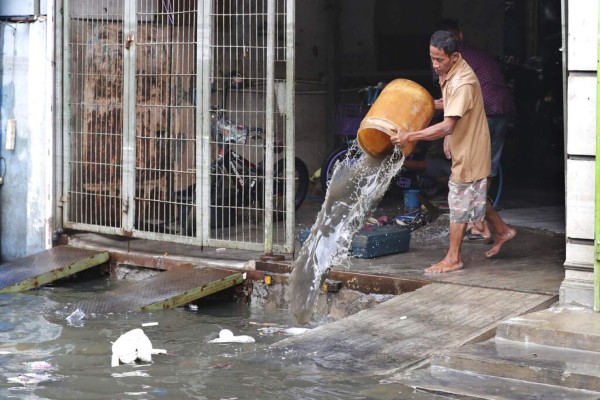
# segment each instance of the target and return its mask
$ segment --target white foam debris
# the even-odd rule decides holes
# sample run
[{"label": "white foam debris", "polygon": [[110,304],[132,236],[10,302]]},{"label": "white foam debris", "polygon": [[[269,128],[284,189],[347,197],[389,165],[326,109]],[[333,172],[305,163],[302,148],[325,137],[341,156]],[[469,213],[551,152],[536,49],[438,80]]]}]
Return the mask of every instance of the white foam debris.
[{"label": "white foam debris", "polygon": [[235,336],[232,331],[226,329],[222,329],[219,333],[219,337],[215,339],[209,340],[208,343],[254,343],[255,339],[250,336],[245,335]]}]

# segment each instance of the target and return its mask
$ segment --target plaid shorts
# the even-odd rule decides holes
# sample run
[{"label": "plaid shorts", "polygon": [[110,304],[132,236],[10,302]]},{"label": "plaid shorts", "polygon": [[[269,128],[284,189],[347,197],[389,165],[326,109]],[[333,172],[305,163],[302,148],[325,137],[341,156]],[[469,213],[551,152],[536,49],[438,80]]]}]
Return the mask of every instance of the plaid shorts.
[{"label": "plaid shorts", "polygon": [[487,178],[467,183],[457,183],[450,181],[449,186],[448,202],[450,211],[450,223],[470,223],[482,221],[485,215],[487,191]]}]

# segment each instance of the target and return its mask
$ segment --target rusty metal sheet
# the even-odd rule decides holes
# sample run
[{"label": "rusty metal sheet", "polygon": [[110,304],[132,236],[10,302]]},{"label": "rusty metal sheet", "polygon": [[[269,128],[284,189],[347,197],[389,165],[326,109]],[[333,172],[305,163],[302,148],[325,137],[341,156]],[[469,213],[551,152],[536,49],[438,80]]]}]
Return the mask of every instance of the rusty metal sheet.
[{"label": "rusty metal sheet", "polygon": [[206,296],[242,283],[244,279],[243,273],[230,271],[216,268],[203,267],[194,269],[182,268],[175,268],[140,281],[130,282],[123,281],[118,283],[119,287],[76,305],[73,310],[79,308],[87,314],[98,314],[119,313],[131,311],[144,311],[177,307]]},{"label": "rusty metal sheet", "polygon": [[342,282],[342,287],[346,289],[356,290],[364,293],[385,294],[392,294],[399,295],[399,294],[411,292],[430,283],[430,281],[419,279],[408,279],[390,276],[359,273],[344,271],[331,271],[327,278]]},{"label": "rusty metal sheet", "polygon": [[29,290],[68,276],[109,261],[109,252],[83,249],[67,246],[58,246],[48,250],[7,263],[0,265],[0,292],[15,292]]}]

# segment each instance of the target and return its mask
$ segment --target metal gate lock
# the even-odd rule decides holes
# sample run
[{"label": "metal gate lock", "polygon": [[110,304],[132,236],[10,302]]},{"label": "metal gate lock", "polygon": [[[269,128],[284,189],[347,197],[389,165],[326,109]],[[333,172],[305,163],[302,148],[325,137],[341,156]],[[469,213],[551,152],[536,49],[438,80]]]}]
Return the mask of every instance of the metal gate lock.
[{"label": "metal gate lock", "polygon": [[129,49],[132,45],[134,43],[135,37],[133,33],[131,33],[126,37],[125,42],[125,44],[124,45],[126,49]]}]

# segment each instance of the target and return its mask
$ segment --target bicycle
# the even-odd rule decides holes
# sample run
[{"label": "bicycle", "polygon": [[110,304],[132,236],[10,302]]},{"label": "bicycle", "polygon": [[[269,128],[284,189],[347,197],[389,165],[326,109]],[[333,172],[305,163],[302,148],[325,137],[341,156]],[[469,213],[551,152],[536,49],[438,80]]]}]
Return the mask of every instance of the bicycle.
[{"label": "bicycle", "polygon": [[[264,137],[262,128],[251,128],[241,125],[230,119],[226,118],[224,110],[211,108],[211,134],[218,146],[216,158],[211,165],[211,204],[219,206],[244,207],[255,207],[264,204],[264,179],[265,175],[264,156]],[[280,158],[273,166],[274,180],[273,184],[274,208],[274,220],[282,220],[285,214],[285,158]],[[309,176],[306,164],[299,157],[294,157],[295,185],[294,208],[298,211],[306,196],[309,183]],[[262,150],[262,157],[253,162],[245,158],[243,154],[238,151],[237,145],[246,146],[253,146]],[[274,148],[275,154],[281,154],[284,149],[283,143],[276,140]],[[228,220],[216,214],[214,220],[214,226],[219,225],[219,221]]]},{"label": "bicycle", "polygon": [[320,183],[324,191],[327,191],[336,163],[350,157],[351,160],[359,157],[362,153],[356,142],[356,134],[362,120],[379,95],[385,84],[380,81],[377,86],[369,86],[358,90],[358,93],[365,93],[364,100],[360,103],[342,103],[337,105],[335,120],[338,133],[346,138],[346,142],[336,148],[328,154],[323,163],[321,169]]}]

